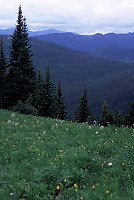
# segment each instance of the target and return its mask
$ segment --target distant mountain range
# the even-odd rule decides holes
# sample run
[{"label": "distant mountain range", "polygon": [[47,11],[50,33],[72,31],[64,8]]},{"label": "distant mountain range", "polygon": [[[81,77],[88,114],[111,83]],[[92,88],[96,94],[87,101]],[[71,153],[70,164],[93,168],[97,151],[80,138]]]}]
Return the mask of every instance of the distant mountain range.
[{"label": "distant mountain range", "polygon": [[[95,117],[99,116],[103,102],[107,100],[111,108],[115,113],[118,109],[122,109],[124,114],[128,106],[128,102],[134,100],[134,67],[133,63],[125,63],[96,58],[86,53],[77,51],[58,45],[47,42],[42,41],[33,37],[29,39],[32,47],[34,66],[38,69],[39,65],[43,74],[46,70],[46,66],[49,65],[52,77],[52,81],[56,84],[58,83],[58,80],[61,80],[65,103],[67,107],[68,118],[71,118],[76,110],[78,105],[79,99],[82,93],[85,83],[87,84],[88,92],[88,98],[90,105],[91,109],[95,115]],[[4,44],[5,48],[6,56],[9,57],[9,51],[10,41],[11,37],[4,36]]]},{"label": "distant mountain range", "polygon": [[[120,34],[110,33],[104,34],[104,35],[99,33],[94,35],[80,35],[76,33],[66,32],[54,29],[47,29],[49,30],[39,31],[30,31],[28,32],[30,37],[34,37],[39,40],[47,42],[51,42],[51,43],[60,45],[74,50],[84,52],[92,55],[99,58],[103,58],[107,59],[120,61],[125,62],[134,62],[134,33]],[[10,29],[4,30],[0,29],[0,35],[12,35],[14,30],[15,29]]]},{"label": "distant mountain range", "polygon": [[[46,29],[48,30],[40,31],[28,31],[29,36],[31,37],[39,35],[43,35],[57,33],[64,33],[64,31],[62,31],[55,29]],[[0,29],[0,35],[12,35],[14,31],[14,28],[10,28],[12,29],[7,29],[3,30],[5,29]]]},{"label": "distant mountain range", "polygon": [[97,57],[102,58],[127,62],[134,62],[134,33],[121,34],[109,33],[104,35],[97,33],[99,34],[91,35],[78,35],[71,33],[54,33],[52,34],[48,34],[39,36],[39,35],[34,37],[42,41],[51,42],[51,43],[61,45],[77,51],[85,52]]}]

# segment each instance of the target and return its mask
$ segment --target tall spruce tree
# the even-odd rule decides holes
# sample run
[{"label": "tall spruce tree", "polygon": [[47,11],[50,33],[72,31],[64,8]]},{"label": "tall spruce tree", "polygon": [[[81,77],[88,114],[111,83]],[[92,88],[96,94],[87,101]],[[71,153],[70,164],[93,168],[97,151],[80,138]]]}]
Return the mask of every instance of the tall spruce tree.
[{"label": "tall spruce tree", "polygon": [[6,60],[4,52],[3,39],[1,35],[0,46],[0,108],[4,108],[5,107],[5,103],[6,93],[5,94],[6,90],[6,81],[7,71],[7,67]]},{"label": "tall spruce tree", "polygon": [[92,119],[92,115],[90,111],[89,104],[88,106],[87,93],[87,88],[85,83],[85,86],[84,91],[80,99],[79,103],[78,110],[75,115],[75,120],[82,123],[85,122],[87,122],[89,118],[91,121]]},{"label": "tall spruce tree", "polygon": [[115,117],[115,125],[119,127],[122,125],[123,121],[122,117],[122,113],[121,110],[118,110]]},{"label": "tall spruce tree", "polygon": [[37,82],[35,91],[34,95],[33,99],[34,97],[33,104],[36,109],[37,109],[38,113],[38,115],[45,116],[44,106],[45,96],[45,84],[43,79],[43,75],[41,74],[40,67],[39,68],[37,76]]},{"label": "tall spruce tree", "polygon": [[18,18],[15,31],[14,31],[11,42],[10,60],[10,64],[8,78],[9,95],[8,93],[9,99],[8,106],[12,107],[17,104],[18,100],[20,100],[23,102],[25,102],[27,98],[28,98],[30,94],[33,94],[35,87],[35,83],[36,77],[35,68],[33,67],[32,60],[32,53],[31,53],[28,35],[28,30],[25,17],[23,18],[21,6],[19,6]]},{"label": "tall spruce tree", "polygon": [[114,122],[113,114],[111,110],[110,112],[108,108],[109,107],[107,101],[104,101],[104,103],[102,107],[102,113],[100,119],[100,124],[104,126],[108,126],[108,124],[113,124]]},{"label": "tall spruce tree", "polygon": [[63,96],[61,88],[61,84],[59,80],[58,89],[57,99],[58,97],[57,102],[57,117],[60,119],[64,120],[65,118],[65,113],[66,115],[64,101],[63,100]]},{"label": "tall spruce tree", "polygon": [[35,107],[38,111],[39,115],[46,117],[55,118],[57,117],[57,107],[56,103],[57,99],[56,94],[56,88],[51,80],[50,68],[51,67],[47,66],[47,71],[46,69],[44,80],[42,77],[39,71],[38,80],[38,86],[36,92],[36,96],[35,100],[36,104]]},{"label": "tall spruce tree", "polygon": [[126,116],[126,121],[131,127],[133,125],[134,127],[134,101],[130,102],[129,103],[128,116]]}]

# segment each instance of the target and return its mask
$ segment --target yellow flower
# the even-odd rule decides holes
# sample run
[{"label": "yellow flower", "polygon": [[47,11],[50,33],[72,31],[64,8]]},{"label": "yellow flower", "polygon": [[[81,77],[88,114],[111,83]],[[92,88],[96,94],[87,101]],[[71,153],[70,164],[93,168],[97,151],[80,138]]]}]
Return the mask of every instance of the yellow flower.
[{"label": "yellow flower", "polygon": [[124,163],[121,164],[124,165]]},{"label": "yellow flower", "polygon": [[78,185],[76,184],[74,184],[74,187],[78,187]]},{"label": "yellow flower", "polygon": [[63,180],[66,182],[66,179]]},{"label": "yellow flower", "polygon": [[106,193],[108,194],[109,192],[107,189]]},{"label": "yellow flower", "polygon": [[93,189],[96,187],[93,185],[92,188]]},{"label": "yellow flower", "polygon": [[60,187],[58,185],[57,187],[58,191]]},{"label": "yellow flower", "polygon": [[83,200],[83,197],[79,198]]},{"label": "yellow flower", "polygon": [[74,190],[77,191],[77,189]]}]

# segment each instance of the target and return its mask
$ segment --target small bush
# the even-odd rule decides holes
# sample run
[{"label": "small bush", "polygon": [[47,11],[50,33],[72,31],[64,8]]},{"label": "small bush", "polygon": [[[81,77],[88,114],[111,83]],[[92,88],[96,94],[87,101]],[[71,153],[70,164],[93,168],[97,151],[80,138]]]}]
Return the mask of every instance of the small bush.
[{"label": "small bush", "polygon": [[16,106],[13,107],[13,111],[18,112],[22,114],[35,115],[37,115],[37,111],[27,99],[24,104],[23,102],[19,100]]}]

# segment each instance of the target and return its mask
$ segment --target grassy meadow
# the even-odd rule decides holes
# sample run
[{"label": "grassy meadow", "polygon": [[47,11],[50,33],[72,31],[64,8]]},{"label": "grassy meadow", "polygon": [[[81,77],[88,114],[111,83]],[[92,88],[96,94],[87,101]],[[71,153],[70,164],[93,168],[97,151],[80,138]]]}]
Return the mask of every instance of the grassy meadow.
[{"label": "grassy meadow", "polygon": [[117,200],[132,200],[134,196],[134,129],[121,127],[122,128],[110,127],[92,127],[87,124],[79,124],[72,122],[63,121],[59,120],[33,116],[20,115],[9,111],[0,110],[0,200],[50,200],[56,199],[67,200]]}]

